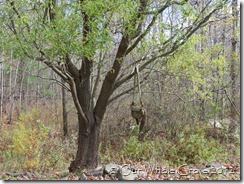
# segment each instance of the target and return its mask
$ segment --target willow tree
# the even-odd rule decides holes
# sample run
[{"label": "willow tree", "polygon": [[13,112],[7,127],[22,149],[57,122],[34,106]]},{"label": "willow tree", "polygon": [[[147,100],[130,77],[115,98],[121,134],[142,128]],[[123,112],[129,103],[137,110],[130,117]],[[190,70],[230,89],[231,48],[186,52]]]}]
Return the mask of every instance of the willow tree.
[{"label": "willow tree", "polygon": [[[71,163],[69,169],[71,173],[83,168],[92,168],[97,166],[98,159],[99,132],[106,109],[109,104],[130,90],[125,84],[132,79],[131,67],[140,64],[139,70],[142,71],[152,63],[159,62],[163,65],[167,63],[165,58],[171,55],[199,29],[211,21],[211,16],[223,7],[227,0],[206,0],[205,6],[199,10],[197,5],[198,1],[178,0],[159,0],[155,1],[149,0],[55,0],[6,0],[2,2],[0,13],[1,17],[1,47],[6,53],[12,51],[15,58],[28,59],[45,64],[58,74],[68,87],[72,95],[77,112],[79,128],[78,135],[78,148],[75,159]],[[177,20],[172,26],[168,18],[173,6]],[[124,91],[117,91],[123,87]]]}]

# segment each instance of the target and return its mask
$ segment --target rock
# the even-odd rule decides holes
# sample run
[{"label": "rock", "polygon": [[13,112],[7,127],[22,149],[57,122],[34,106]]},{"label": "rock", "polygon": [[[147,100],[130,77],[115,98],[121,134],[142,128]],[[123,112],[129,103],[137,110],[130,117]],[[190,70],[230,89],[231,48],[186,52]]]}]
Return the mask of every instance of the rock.
[{"label": "rock", "polygon": [[14,172],[6,172],[6,175],[8,175],[12,177],[16,177],[24,174],[24,172],[18,171]]},{"label": "rock", "polygon": [[87,180],[87,176],[83,173],[82,173],[79,178],[79,180]]},{"label": "rock", "polygon": [[218,121],[220,120],[210,119],[209,122],[210,125],[216,128],[223,129],[223,127],[221,123]]},{"label": "rock", "polygon": [[219,169],[223,169],[223,166],[221,164],[217,163],[209,163],[211,164],[207,164],[206,167],[201,169],[201,172],[207,174],[216,173],[218,171],[222,171]]},{"label": "rock", "polygon": [[96,168],[95,169],[95,170],[99,170],[104,169],[104,166],[101,165]]},{"label": "rock", "polygon": [[111,163],[112,164],[105,165],[104,170],[104,174],[110,174],[115,175],[118,171],[120,167],[119,165]]},{"label": "rock", "polygon": [[138,170],[137,173],[137,175],[143,177],[147,177],[148,173],[146,171]]},{"label": "rock", "polygon": [[117,175],[120,181],[121,180],[135,180],[139,177],[138,176],[131,168],[127,167],[122,167],[118,170]]},{"label": "rock", "polygon": [[212,164],[208,164],[207,163],[206,168],[215,168],[215,169],[223,167],[222,166],[222,164],[216,163],[210,163]]},{"label": "rock", "polygon": [[89,176],[100,176],[104,174],[104,168],[103,167],[99,167],[94,170],[91,170],[86,173],[88,177]]},{"label": "rock", "polygon": [[134,130],[136,126],[134,125],[129,127],[130,130]]}]

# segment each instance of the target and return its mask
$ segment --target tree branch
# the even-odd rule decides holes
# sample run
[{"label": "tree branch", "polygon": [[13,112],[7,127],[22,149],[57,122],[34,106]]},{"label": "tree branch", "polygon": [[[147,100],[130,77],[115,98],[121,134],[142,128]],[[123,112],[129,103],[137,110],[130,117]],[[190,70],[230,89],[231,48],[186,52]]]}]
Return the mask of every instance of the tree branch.
[{"label": "tree branch", "polygon": [[[97,70],[97,75],[93,86],[92,93],[92,101],[93,99],[94,100],[97,94],[98,89],[98,85],[101,77],[101,66],[99,63]],[[102,52],[100,52],[99,61],[100,64],[104,58],[102,55]],[[95,106],[95,102],[93,101],[93,107]]]},{"label": "tree branch", "polygon": [[[158,15],[161,13],[171,5],[177,2],[173,1],[170,4],[169,2],[171,1],[167,1],[165,5],[155,12],[153,17],[151,21],[143,33],[140,35],[139,36],[135,41],[127,50],[125,55],[128,55],[133,49],[134,51],[134,49],[143,38],[147,35],[151,28],[154,24],[156,20]],[[186,3],[185,0],[184,3]]]},{"label": "tree branch", "polygon": [[[159,53],[166,50],[166,46],[169,47],[168,44],[170,40],[174,40],[172,39],[176,36],[175,35],[170,38],[166,41],[164,43],[162,47],[163,48],[158,49],[152,53],[148,56],[144,56],[144,57],[132,63],[138,63],[143,61],[147,61],[141,66],[140,67],[140,71],[142,70],[148,65],[156,60],[156,59],[168,56],[174,52],[188,40],[202,25],[207,22],[212,15],[212,14],[223,7],[223,4],[221,4],[214,9],[205,17],[199,21],[197,21],[191,26],[188,29],[182,36],[173,43],[170,49],[170,50],[167,51],[162,53],[163,54],[157,54]],[[133,77],[133,74],[130,74],[125,77],[121,79],[115,83],[114,88],[115,89],[122,85],[124,83],[129,80]],[[167,62],[163,63],[166,64],[166,63]]]},{"label": "tree branch", "polygon": [[65,58],[65,63],[69,72],[73,75],[71,76],[78,77],[79,75],[79,70],[77,68],[72,62],[68,53],[67,55],[66,53]]},{"label": "tree branch", "polygon": [[80,117],[81,117],[83,121],[87,126],[88,120],[83,110],[82,109],[82,108],[79,102],[76,90],[76,86],[73,78],[70,76],[70,80],[71,82],[70,84],[71,92],[75,106],[77,110]]},{"label": "tree branch", "polygon": [[69,77],[68,79],[67,75],[65,75],[62,71],[60,67],[59,69],[59,67],[54,65],[52,62],[48,61],[43,61],[43,63],[44,63],[49,67],[57,74],[65,81],[69,83]]},{"label": "tree branch", "polygon": [[[113,97],[108,101],[108,105],[122,96],[128,93],[134,89],[136,87],[134,86],[128,89]],[[144,77],[145,79],[149,76],[151,72],[148,72],[146,76]],[[139,84],[141,84],[146,81],[144,80],[143,80],[139,82],[141,83]],[[134,77],[134,74],[133,75]]]},{"label": "tree branch", "polygon": [[114,83],[118,75],[121,68],[121,64],[125,53],[128,47],[128,38],[125,36],[123,36],[120,42],[120,43],[112,68],[108,71],[106,76],[105,77],[96,105],[94,109],[94,113],[97,114],[95,115],[101,119],[102,119],[106,110],[107,104],[110,97],[113,91],[113,89]]}]

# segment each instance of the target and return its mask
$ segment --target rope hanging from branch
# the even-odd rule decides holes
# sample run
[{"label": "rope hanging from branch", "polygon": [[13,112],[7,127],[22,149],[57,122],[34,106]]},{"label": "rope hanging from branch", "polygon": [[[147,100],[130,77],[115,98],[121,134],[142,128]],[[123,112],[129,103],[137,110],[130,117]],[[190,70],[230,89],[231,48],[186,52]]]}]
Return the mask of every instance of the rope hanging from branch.
[{"label": "rope hanging from branch", "polygon": [[[139,99],[141,106],[143,105],[142,101],[141,92],[140,84],[139,73],[139,69],[137,65],[134,69],[134,87],[133,96],[133,100],[136,104],[137,100],[136,97],[137,97],[139,97]],[[138,93],[137,91],[136,93],[136,86],[138,89]],[[137,92],[138,94],[138,96],[137,96]]]},{"label": "rope hanging from branch", "polygon": [[[139,130],[141,132],[144,125],[145,124],[147,115],[146,114],[146,110],[143,106],[141,91],[140,84],[139,73],[139,69],[137,65],[134,69],[134,85],[133,96],[133,100],[131,104],[131,113],[132,117],[136,119],[137,125],[140,125]],[[135,90],[137,89],[138,91]]]}]

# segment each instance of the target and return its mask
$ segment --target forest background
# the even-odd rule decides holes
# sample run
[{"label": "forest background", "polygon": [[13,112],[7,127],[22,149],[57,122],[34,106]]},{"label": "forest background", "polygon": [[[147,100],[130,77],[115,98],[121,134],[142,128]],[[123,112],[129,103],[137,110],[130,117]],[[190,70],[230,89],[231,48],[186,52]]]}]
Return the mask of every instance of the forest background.
[{"label": "forest background", "polygon": [[[22,0],[20,1],[1,1],[0,18],[1,29],[0,62],[0,172],[26,171],[38,174],[47,179],[62,179],[60,173],[75,165],[72,170],[77,170],[76,166],[82,155],[76,151],[82,147],[78,140],[81,136],[83,111],[90,116],[88,122],[102,122],[98,129],[99,135],[96,142],[98,150],[94,152],[93,160],[97,160],[99,166],[113,162],[118,163],[133,163],[138,166],[144,163],[156,163],[166,167],[176,167],[183,163],[199,167],[204,164],[216,162],[239,169],[240,160],[240,19],[240,8],[238,0],[220,1],[216,0],[166,1],[122,1],[83,1],[34,1]],[[135,120],[131,117],[130,106],[133,99],[133,68],[139,65],[142,97],[148,116],[143,132],[143,140],[138,140],[138,126],[134,130]],[[89,72],[89,81],[80,87],[82,94],[89,95],[75,98],[74,91],[79,95],[79,86],[71,82],[75,78],[74,69],[64,66],[71,61],[75,67],[79,68],[84,76]],[[106,85],[106,79],[114,80],[110,91],[105,91],[111,87]],[[238,174],[226,179],[240,179]],[[5,174],[1,178],[6,179],[12,178]],[[81,104],[83,99],[88,99],[87,103]],[[89,115],[97,111],[97,116]],[[221,175],[213,179],[223,179]],[[81,7],[82,17],[78,12]],[[92,63],[88,71],[84,71]],[[120,67],[116,68],[116,61]],[[85,162],[89,164],[89,159]]]}]

